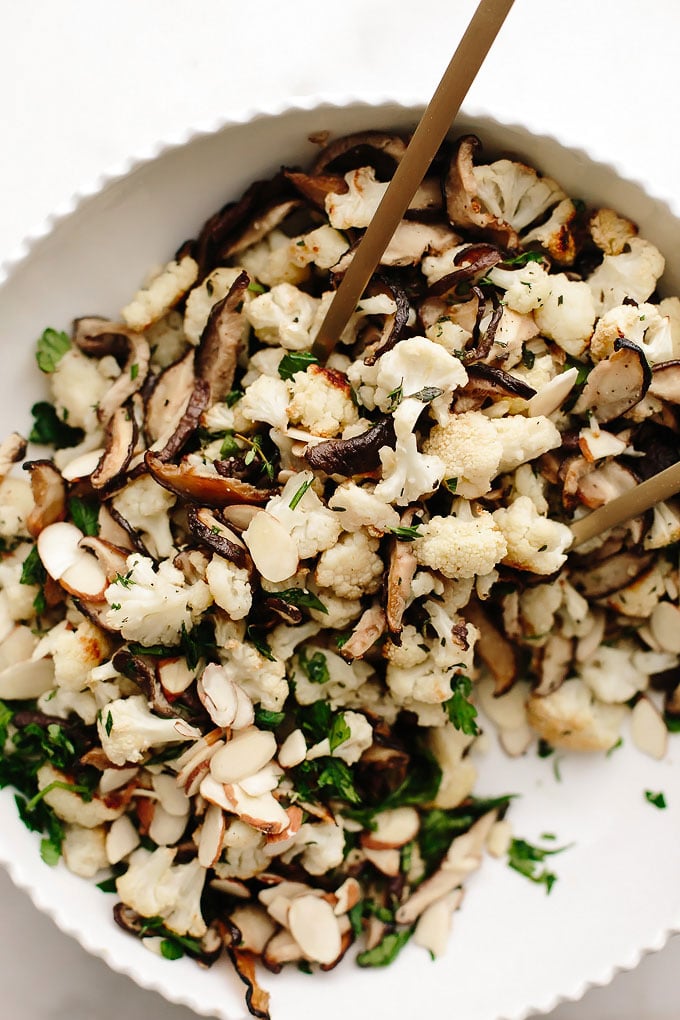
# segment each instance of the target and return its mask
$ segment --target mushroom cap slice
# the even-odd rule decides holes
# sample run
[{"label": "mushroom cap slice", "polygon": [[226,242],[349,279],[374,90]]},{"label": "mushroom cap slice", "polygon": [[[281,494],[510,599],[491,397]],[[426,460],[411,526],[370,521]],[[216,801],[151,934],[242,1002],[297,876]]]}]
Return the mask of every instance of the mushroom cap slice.
[{"label": "mushroom cap slice", "polygon": [[641,348],[636,344],[623,338],[614,341],[614,352],[606,358],[597,363],[590,373],[580,396],[573,409],[575,415],[590,411],[600,423],[606,423],[624,414],[638,403],[645,395],[652,381],[652,372]]},{"label": "mushroom cap slice", "polygon": [[29,472],[31,488],[35,505],[28,515],[27,522],[27,528],[32,537],[37,537],[44,528],[63,519],[66,514],[66,486],[61,475],[51,460],[42,459],[28,462],[23,467]]},{"label": "mushroom cap slice", "polygon": [[383,419],[359,435],[348,439],[333,439],[310,446],[305,451],[304,458],[313,469],[324,471],[329,474],[341,474],[347,476],[370,473],[380,466],[379,450],[386,446],[394,448],[396,441],[392,416]]},{"label": "mushroom cap slice", "polygon": [[325,173],[330,169],[334,172],[344,173],[351,169],[367,165],[372,166],[384,176],[390,177],[406,151],[406,140],[399,135],[376,131],[365,131],[347,135],[335,140],[325,147],[317,157],[311,172],[315,175]]},{"label": "mushroom cap slice", "polygon": [[244,294],[250,282],[250,278],[245,271],[240,273],[223,299],[215,304],[211,310],[202,334],[196,356],[196,373],[198,378],[208,383],[210,388],[210,401],[215,402],[224,398],[231,390],[240,352],[243,342],[243,312]]},{"label": "mushroom cap slice", "polygon": [[138,432],[137,425],[132,411],[124,407],[120,407],[112,415],[107,425],[106,432],[106,445],[105,450],[90,477],[90,484],[96,489],[102,489],[110,485],[123,474],[131,460],[137,440]]},{"label": "mushroom cap slice", "polygon": [[184,461],[178,465],[166,463],[157,455],[150,450],[145,455],[145,462],[149,472],[159,484],[181,497],[212,507],[221,507],[239,503],[256,505],[266,503],[276,492],[271,489],[260,489],[248,483],[235,478],[227,477]]}]

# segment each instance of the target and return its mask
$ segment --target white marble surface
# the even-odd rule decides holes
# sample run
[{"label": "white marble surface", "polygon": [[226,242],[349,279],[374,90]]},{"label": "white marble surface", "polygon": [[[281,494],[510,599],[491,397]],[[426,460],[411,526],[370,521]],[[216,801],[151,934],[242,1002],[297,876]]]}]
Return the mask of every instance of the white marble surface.
[{"label": "white marble surface", "polygon": [[[25,4],[3,4],[3,30],[0,34],[0,93],[2,97],[2,145],[0,149],[0,261],[10,258],[25,236],[39,228],[45,216],[108,167],[187,127],[251,106],[312,93],[382,93],[428,98],[476,4],[471,0],[347,0],[342,3],[206,0],[191,5],[174,0],[35,0]],[[656,194],[679,197],[680,149],[674,115],[677,104],[677,41],[680,13],[676,0],[619,0],[615,5],[586,0],[519,0],[469,96],[469,106],[483,106],[502,119],[528,121],[539,131],[557,133],[624,167],[628,176],[647,181]],[[4,1015],[24,1020],[113,1020],[121,1015],[156,1020],[189,1020],[193,1014],[138,988],[60,934],[0,872],[0,979]],[[677,1020],[679,1010],[676,975],[680,966],[680,939],[630,973],[618,976],[608,988],[591,990],[580,1003],[562,1005],[550,1016],[554,1020]]]}]

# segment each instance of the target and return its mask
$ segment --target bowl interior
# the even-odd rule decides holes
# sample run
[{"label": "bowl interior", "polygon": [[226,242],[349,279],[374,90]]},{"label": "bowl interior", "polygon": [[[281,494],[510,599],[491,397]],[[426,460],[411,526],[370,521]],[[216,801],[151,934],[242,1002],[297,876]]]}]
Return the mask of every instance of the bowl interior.
[{"label": "bowl interior", "polygon": [[[560,844],[574,844],[554,864],[561,878],[550,896],[491,859],[470,884],[464,909],[457,915],[448,955],[434,965],[423,951],[409,946],[396,966],[386,971],[361,971],[349,961],[317,981],[293,970],[264,981],[272,990],[275,1020],[291,1020],[323,1010],[327,1020],[344,1020],[350,1001],[360,1014],[374,1008],[408,1019],[427,1009],[439,1016],[463,1016],[468,1020],[516,1020],[582,994],[588,984],[608,981],[617,968],[634,966],[643,950],[660,947],[668,931],[680,923],[675,847],[680,839],[680,776],[674,773],[675,747],[661,764],[644,758],[626,743],[612,758],[564,757],[557,778],[552,763],[534,756],[510,762],[495,746],[480,766],[480,794],[521,793],[512,815],[515,833],[533,840],[545,832],[555,832]],[[0,294],[0,341],[5,352],[0,413],[2,431],[28,429],[30,404],[44,393],[33,355],[35,339],[47,325],[67,330],[73,317],[90,313],[115,317],[153,265],[166,261],[185,238],[194,235],[206,217],[256,179],[273,174],[281,165],[308,164],[316,149],[307,136],[327,130],[336,135],[367,128],[408,129],[416,124],[419,110],[393,102],[353,103],[256,115],[172,147],[86,198],[33,245],[27,257],[12,268]],[[170,962],[154,957],[112,924],[112,899],[59,866],[52,871],[39,860],[36,838],[19,823],[9,790],[0,796],[0,858],[38,905],[87,948],[139,982],[203,1014],[234,1020],[245,1016],[242,986],[225,964],[205,973],[189,961]],[[514,125],[503,125],[486,115],[469,112],[458,119],[456,129],[478,133],[489,153],[510,152],[556,178],[570,195],[613,207],[639,222],[641,232],[667,254],[666,293],[679,289],[680,259],[673,260],[680,223],[667,205],[583,153]],[[656,813],[644,800],[644,789],[664,789],[670,808]]]}]

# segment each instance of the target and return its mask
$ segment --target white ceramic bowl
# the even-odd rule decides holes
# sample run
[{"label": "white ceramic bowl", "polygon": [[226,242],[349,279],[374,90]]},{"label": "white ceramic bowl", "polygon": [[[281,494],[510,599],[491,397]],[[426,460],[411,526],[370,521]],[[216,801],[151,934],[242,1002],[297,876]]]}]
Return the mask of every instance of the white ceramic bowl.
[{"label": "white ceramic bowl", "polygon": [[[479,794],[519,793],[510,813],[515,833],[533,841],[546,831],[572,847],[553,860],[559,879],[550,895],[491,858],[470,883],[445,958],[434,964],[419,948],[408,946],[395,965],[385,970],[360,970],[349,959],[333,972],[313,979],[292,968],[276,977],[263,973],[263,982],[271,991],[274,1020],[323,1015],[324,1020],[346,1020],[348,1011],[411,1020],[421,1014],[477,1020],[517,1020],[581,996],[590,985],[607,983],[617,970],[634,967],[644,952],[662,947],[670,933],[680,929],[680,886],[677,881],[677,847],[680,843],[680,771],[676,766],[680,742],[674,737],[666,760],[654,763],[632,749],[629,739],[612,757],[560,755],[558,781],[553,759],[540,759],[533,753],[512,762],[496,749],[481,763]],[[44,392],[34,361],[34,341],[46,325],[67,329],[73,316],[92,313],[115,316],[151,267],[169,258],[182,240],[193,235],[206,217],[256,178],[272,174],[282,164],[306,163],[314,152],[307,135],[326,129],[336,135],[371,127],[405,129],[417,122],[418,110],[392,101],[323,103],[255,113],[188,134],[102,179],[46,225],[9,267],[0,292],[0,332],[5,353],[1,383],[0,432],[29,427],[29,405]],[[60,866],[51,870],[40,861],[37,838],[18,821],[10,790],[0,795],[0,857],[14,880],[67,933],[120,972],[203,1015],[232,1020],[246,1018],[242,985],[225,963],[205,973],[189,960],[170,962],[154,956],[115,926],[110,916],[113,899]],[[656,242],[669,260],[664,286],[668,294],[680,289],[679,220],[669,205],[580,150],[471,112],[457,121],[457,127],[478,132],[488,151],[509,150],[558,179],[569,194],[612,206],[639,222],[642,235]],[[644,798],[644,790],[664,790],[670,807],[658,812]]]}]

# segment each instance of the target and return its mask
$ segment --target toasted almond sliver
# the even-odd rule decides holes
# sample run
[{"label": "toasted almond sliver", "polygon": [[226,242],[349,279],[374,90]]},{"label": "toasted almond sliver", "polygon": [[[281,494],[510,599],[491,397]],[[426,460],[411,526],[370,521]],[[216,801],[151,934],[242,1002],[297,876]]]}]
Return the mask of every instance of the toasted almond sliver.
[{"label": "toasted almond sliver", "polygon": [[658,602],[652,613],[649,622],[652,636],[663,650],[676,654],[680,653],[680,608],[669,601]]},{"label": "toasted almond sliver", "polygon": [[378,850],[402,847],[416,836],[420,826],[419,815],[415,808],[406,806],[381,812],[375,816],[374,820],[376,827],[362,838],[362,846]]},{"label": "toasted almond sliver", "polygon": [[162,773],[152,776],[152,785],[164,809],[170,814],[184,818],[190,811],[190,802],[184,791],[178,786],[175,777]]},{"label": "toasted almond sliver", "polygon": [[160,803],[155,803],[153,815],[149,829],[149,837],[159,846],[171,846],[181,838],[185,831],[188,819],[188,813],[182,817],[171,814],[164,809]]},{"label": "toasted almond sliver", "polygon": [[98,788],[99,795],[103,796],[126,785],[126,783],[135,777],[139,770],[135,767],[118,769],[108,768],[102,772]]},{"label": "toasted almond sliver", "polygon": [[334,913],[338,916],[344,914],[352,908],[358,902],[361,897],[361,887],[355,878],[349,876],[335,891],[336,903],[334,909]]},{"label": "toasted almond sliver", "polygon": [[276,752],[276,739],[271,731],[250,727],[235,734],[213,757],[210,764],[211,774],[219,783],[236,783],[256,773],[270,762]]},{"label": "toasted almond sliver", "polygon": [[534,734],[527,723],[522,726],[509,729],[501,729],[499,735],[500,742],[503,748],[510,757],[518,757],[525,753],[534,739]]},{"label": "toasted almond sliver", "polygon": [[211,803],[206,810],[200,835],[198,849],[198,861],[205,868],[212,868],[221,855],[226,825],[225,815],[221,807]]},{"label": "toasted almond sliver", "polygon": [[414,934],[414,943],[428,950],[436,957],[441,956],[446,950],[450,934],[452,914],[459,906],[463,897],[463,888],[457,888],[425,909],[418,919]]},{"label": "toasted almond sliver", "polygon": [[291,933],[307,958],[323,964],[333,963],[341,953],[342,943],[340,930],[337,919],[330,904],[325,900],[314,896],[304,895],[293,900],[288,911],[288,925]]},{"label": "toasted almond sliver", "polygon": [[380,871],[389,877],[394,877],[399,876],[401,860],[399,849],[372,849],[364,846],[364,853],[366,858]]},{"label": "toasted almond sliver", "polygon": [[297,544],[289,532],[280,521],[267,512],[263,511],[254,516],[243,537],[257,569],[264,578],[272,582],[280,582],[293,575],[298,568],[299,556]]},{"label": "toasted almond sliver", "polygon": [[121,861],[139,845],[140,841],[139,833],[130,819],[128,815],[123,815],[113,821],[106,837],[106,852],[109,863],[115,865]]},{"label": "toasted almond sliver", "polygon": [[634,743],[639,750],[653,758],[660,760],[666,755],[668,741],[668,731],[661,715],[650,699],[643,695],[634,706],[631,716],[631,735]]},{"label": "toasted almond sliver", "polygon": [[305,739],[302,730],[296,729],[291,732],[279,749],[278,760],[282,768],[291,768],[301,763],[305,758],[307,750]]}]

